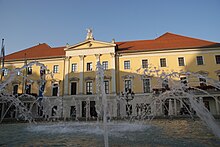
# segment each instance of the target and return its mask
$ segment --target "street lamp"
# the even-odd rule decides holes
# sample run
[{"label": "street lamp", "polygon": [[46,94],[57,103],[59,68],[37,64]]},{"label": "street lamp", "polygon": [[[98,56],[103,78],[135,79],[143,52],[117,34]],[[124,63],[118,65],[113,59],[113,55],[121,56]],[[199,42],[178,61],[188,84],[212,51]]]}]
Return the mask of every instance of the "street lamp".
[{"label": "street lamp", "polygon": [[125,92],[121,92],[121,96],[120,97],[126,101],[126,112],[128,117],[131,115],[132,111],[132,105],[131,105],[128,103],[134,99],[135,92],[134,94],[133,90],[132,92],[131,89],[128,89],[126,88]]}]

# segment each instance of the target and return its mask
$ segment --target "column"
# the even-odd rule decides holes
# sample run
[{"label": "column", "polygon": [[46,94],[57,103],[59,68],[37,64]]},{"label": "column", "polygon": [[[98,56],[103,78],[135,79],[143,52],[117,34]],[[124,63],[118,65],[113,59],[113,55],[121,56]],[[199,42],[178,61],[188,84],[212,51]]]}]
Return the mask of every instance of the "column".
[{"label": "column", "polygon": [[159,105],[160,109],[160,115],[164,115],[163,108],[163,101],[162,100],[158,100],[160,101],[160,107]]},{"label": "column", "polygon": [[81,109],[80,105],[81,107],[80,103],[81,101],[80,100],[76,100],[76,119],[77,121],[80,116],[81,118],[80,113],[81,115]]},{"label": "column", "polygon": [[177,102],[175,98],[174,99],[174,114],[176,117],[177,113]]},{"label": "column", "polygon": [[80,61],[79,66],[79,70],[80,74],[79,75],[80,79],[79,84],[79,94],[83,94],[84,93],[83,88],[84,74],[84,57],[86,56],[82,55],[79,55]]},{"label": "column", "polygon": [[219,105],[218,100],[219,102],[219,97],[216,97],[215,101],[216,103],[216,114],[219,115],[220,114],[219,109]]},{"label": "column", "polygon": [[111,81],[112,85],[112,93],[115,94],[116,94],[116,77],[114,76],[116,76],[115,72],[116,74],[115,60],[115,53],[110,53],[112,58],[112,68],[111,72],[112,76],[112,81],[111,79],[112,83]]},{"label": "column", "polygon": [[[96,60],[96,75],[98,75],[97,72],[97,63],[100,62],[100,59],[101,54],[95,54]],[[96,89],[96,93],[98,92],[102,92],[101,91],[100,89]],[[96,84],[95,82],[96,86],[98,83],[97,82],[99,81],[95,80]],[[100,64],[101,64],[102,63],[100,63]],[[103,78],[103,80],[104,80],[104,79]]]},{"label": "column", "polygon": [[70,60],[71,57],[66,57],[64,61],[65,63],[63,64],[65,64],[64,68],[65,66],[64,73],[64,95],[68,95],[69,93],[69,74],[68,76],[69,72]]}]

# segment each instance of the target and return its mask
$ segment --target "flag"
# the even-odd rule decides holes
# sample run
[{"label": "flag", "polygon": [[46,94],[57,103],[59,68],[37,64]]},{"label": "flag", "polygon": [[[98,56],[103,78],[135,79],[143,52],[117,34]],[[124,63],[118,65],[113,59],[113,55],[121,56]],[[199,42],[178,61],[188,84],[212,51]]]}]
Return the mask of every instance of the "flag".
[{"label": "flag", "polygon": [[2,46],[1,50],[0,63],[1,68],[2,68],[1,79],[2,81],[2,76],[4,76],[4,66],[5,56],[5,52],[4,39],[2,39]]},{"label": "flag", "polygon": [[1,58],[2,62],[2,68],[4,68],[5,55],[5,46],[3,46],[1,52],[1,56],[2,60]]}]

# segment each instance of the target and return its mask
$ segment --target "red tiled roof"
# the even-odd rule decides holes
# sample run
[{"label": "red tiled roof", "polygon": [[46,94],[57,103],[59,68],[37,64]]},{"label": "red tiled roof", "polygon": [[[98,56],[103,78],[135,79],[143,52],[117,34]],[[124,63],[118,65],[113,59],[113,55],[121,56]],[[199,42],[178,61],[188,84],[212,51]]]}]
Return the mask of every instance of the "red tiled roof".
[{"label": "red tiled roof", "polygon": [[64,48],[66,47],[60,47],[52,48],[48,45],[46,43],[42,43],[44,44],[41,44],[28,48],[24,50],[23,50],[10,54],[6,56],[5,55],[5,60],[17,60],[22,59],[22,60],[26,58],[27,59],[32,59],[48,57],[60,57],[65,56],[65,53]]},{"label": "red tiled roof", "polygon": [[142,40],[134,41],[116,42],[116,43],[118,47],[117,50],[119,52],[125,52],[142,51],[165,50],[172,49],[176,49],[195,48],[214,47],[220,47],[220,43],[212,42],[194,38],[173,34],[168,32],[153,40]]},{"label": "red tiled roof", "polygon": [[[213,42],[184,36],[179,35],[170,33],[166,33],[161,36],[153,40],[142,40],[134,41],[116,42],[117,46],[117,47],[116,51],[121,52],[128,52],[147,51],[151,51],[175,49],[197,48],[220,47],[220,43]],[[64,48],[66,47],[58,47],[52,48],[48,45],[44,43],[29,48],[24,50],[19,51],[5,56],[5,60],[21,60],[25,59],[25,53],[26,55],[26,59],[49,58],[47,57],[61,57],[65,56],[65,53]]]}]

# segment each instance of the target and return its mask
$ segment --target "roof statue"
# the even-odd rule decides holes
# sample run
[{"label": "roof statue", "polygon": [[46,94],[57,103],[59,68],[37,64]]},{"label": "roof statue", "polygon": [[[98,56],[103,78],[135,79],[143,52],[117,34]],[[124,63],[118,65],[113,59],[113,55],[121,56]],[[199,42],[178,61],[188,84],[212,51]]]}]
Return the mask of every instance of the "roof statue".
[{"label": "roof statue", "polygon": [[87,28],[87,33],[86,40],[94,40],[92,30],[90,27],[88,30]]}]

